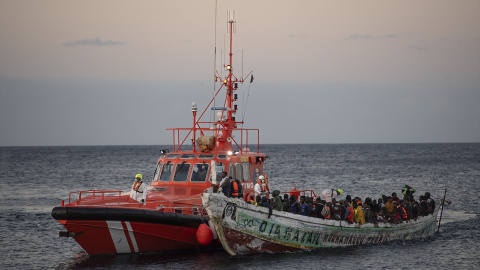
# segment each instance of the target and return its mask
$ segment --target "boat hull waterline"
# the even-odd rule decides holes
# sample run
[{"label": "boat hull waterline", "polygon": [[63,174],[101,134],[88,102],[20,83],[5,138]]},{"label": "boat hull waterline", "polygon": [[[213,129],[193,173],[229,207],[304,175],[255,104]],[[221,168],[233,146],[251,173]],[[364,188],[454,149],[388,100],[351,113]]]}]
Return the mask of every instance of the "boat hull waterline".
[{"label": "boat hull waterline", "polygon": [[314,217],[310,217],[274,210],[269,218],[269,208],[255,206],[241,200],[230,198],[218,193],[204,192],[202,196],[204,206],[217,232],[218,237],[226,251],[232,255],[241,255],[251,253],[266,252],[270,253],[289,252],[322,248],[341,247],[365,244],[376,244],[390,241],[426,238],[434,234],[437,226],[436,218],[438,213],[439,206],[432,215],[421,217],[416,221],[394,225],[389,223],[368,223],[363,225],[355,224],[350,224],[345,221],[326,220]]}]

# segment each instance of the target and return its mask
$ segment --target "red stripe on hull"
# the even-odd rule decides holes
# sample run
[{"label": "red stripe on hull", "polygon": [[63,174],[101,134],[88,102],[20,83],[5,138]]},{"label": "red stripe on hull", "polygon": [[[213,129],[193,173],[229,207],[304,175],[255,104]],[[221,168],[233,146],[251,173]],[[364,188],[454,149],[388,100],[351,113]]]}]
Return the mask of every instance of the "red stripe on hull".
[{"label": "red stripe on hull", "polygon": [[[216,240],[212,241],[209,245],[202,245],[197,242],[196,237],[197,228],[144,223],[136,222],[129,222],[132,228],[134,237],[140,253],[157,252],[194,249],[211,248],[221,248],[220,242]],[[90,255],[109,254],[118,254],[117,249],[106,221],[83,221],[63,221],[61,222],[68,231],[78,233],[74,238],[83,249]],[[129,247],[130,253],[134,253],[133,241],[130,237],[124,221],[122,221],[122,229]]]},{"label": "red stripe on hull", "polygon": [[121,223],[128,243],[130,251],[133,252],[135,251],[135,249],[132,242],[132,238],[131,240],[130,235],[128,232],[128,229],[126,224],[125,221],[122,221]]},{"label": "red stripe on hull", "polygon": [[264,252],[270,253],[293,252],[299,251],[303,249],[300,249],[286,246],[268,241],[263,240],[247,234],[234,230],[229,228],[223,227],[224,236],[231,249],[235,251],[239,254],[257,253]]}]

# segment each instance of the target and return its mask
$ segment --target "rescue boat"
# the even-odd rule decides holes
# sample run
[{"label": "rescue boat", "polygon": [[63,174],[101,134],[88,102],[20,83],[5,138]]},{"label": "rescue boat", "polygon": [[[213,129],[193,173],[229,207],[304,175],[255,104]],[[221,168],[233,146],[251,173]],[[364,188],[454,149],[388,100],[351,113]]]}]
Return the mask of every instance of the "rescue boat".
[{"label": "rescue boat", "polygon": [[[194,102],[191,107],[192,117],[192,126],[187,128],[167,128],[173,135],[172,149],[162,150],[150,183],[144,203],[131,199],[129,191],[113,190],[87,190],[70,192],[68,200],[62,201],[60,206],[53,208],[52,216],[67,229],[60,232],[60,236],[72,237],[90,255],[103,254],[140,253],[212,248],[221,248],[221,244],[217,239],[214,227],[202,205],[201,193],[210,187],[217,191],[222,171],[226,171],[233,180],[239,180],[243,188],[243,201],[252,198],[255,181],[260,175],[264,175],[263,164],[267,156],[259,150],[260,133],[258,129],[245,129],[243,120],[237,121],[235,117],[237,110],[237,91],[239,84],[253,82],[252,71],[244,77],[236,77],[233,72],[232,51],[234,20],[228,20],[230,50],[227,62],[224,66],[227,75],[222,77],[216,70],[215,80],[220,84],[209,103],[197,118],[197,106]],[[220,92],[225,92],[225,98],[222,102],[223,106],[215,107],[215,99]],[[213,110],[214,119],[203,120],[208,110]]]}]

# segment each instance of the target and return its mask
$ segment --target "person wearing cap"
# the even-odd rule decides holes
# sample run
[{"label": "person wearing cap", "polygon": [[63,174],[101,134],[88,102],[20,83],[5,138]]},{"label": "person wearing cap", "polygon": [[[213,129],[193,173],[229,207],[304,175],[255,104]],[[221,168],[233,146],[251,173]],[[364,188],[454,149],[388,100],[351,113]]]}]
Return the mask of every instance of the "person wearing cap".
[{"label": "person wearing cap", "polygon": [[325,201],[328,203],[330,202],[331,203],[333,198],[335,198],[335,199],[342,194],[342,190],[340,189],[325,189],[321,194]]},{"label": "person wearing cap", "polygon": [[136,180],[132,186],[132,188],[130,192],[130,198],[131,198],[139,202],[140,203],[145,204],[146,200],[147,192],[147,188],[145,184],[143,183],[141,174],[138,174],[135,176]]},{"label": "person wearing cap", "polygon": [[262,175],[260,175],[257,180],[257,182],[254,187],[255,196],[260,195],[264,195],[269,193],[267,192],[265,192],[265,177]]}]

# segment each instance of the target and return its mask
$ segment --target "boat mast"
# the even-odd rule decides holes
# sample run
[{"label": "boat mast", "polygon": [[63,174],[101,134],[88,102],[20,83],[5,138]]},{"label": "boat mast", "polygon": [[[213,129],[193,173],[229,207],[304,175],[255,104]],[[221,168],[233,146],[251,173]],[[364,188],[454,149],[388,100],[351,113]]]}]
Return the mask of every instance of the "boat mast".
[{"label": "boat mast", "polygon": [[228,23],[229,23],[230,35],[229,59],[229,64],[227,65],[228,75],[227,80],[228,78],[227,91],[227,116],[228,120],[234,122],[234,118],[232,117],[233,111],[233,93],[235,89],[233,86],[233,73],[232,69],[233,59],[233,28],[235,21],[233,20],[229,20]]}]

